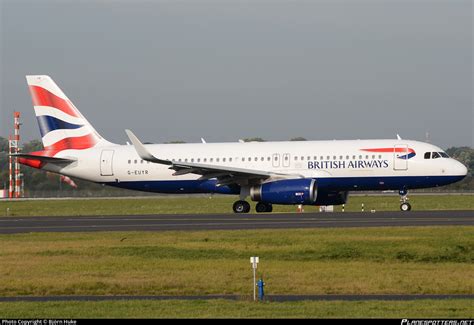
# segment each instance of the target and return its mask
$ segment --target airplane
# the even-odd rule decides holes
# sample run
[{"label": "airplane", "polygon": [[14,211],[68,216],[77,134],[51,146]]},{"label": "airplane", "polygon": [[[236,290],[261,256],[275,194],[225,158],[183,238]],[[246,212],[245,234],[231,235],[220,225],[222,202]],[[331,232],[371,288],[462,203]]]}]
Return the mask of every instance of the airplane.
[{"label": "airplane", "polygon": [[402,139],[397,135],[397,139],[373,140],[353,140],[260,142],[208,143],[204,140],[194,144],[143,144],[131,130],[125,130],[132,144],[122,145],[109,142],[100,135],[49,76],[43,75],[30,75],[26,77],[41,135],[44,149],[36,152],[14,154],[21,164],[66,176],[122,188],[148,192],[182,194],[199,193],[213,193],[237,195],[241,198],[232,205],[234,213],[249,213],[251,208],[247,198],[257,202],[255,210],[259,213],[273,211],[273,205],[340,205],[346,203],[350,192],[398,190],[401,198],[400,210],[405,211],[412,210],[408,198],[408,190],[441,186],[460,181],[467,175],[467,168],[455,159],[451,158],[440,148],[432,144]]}]

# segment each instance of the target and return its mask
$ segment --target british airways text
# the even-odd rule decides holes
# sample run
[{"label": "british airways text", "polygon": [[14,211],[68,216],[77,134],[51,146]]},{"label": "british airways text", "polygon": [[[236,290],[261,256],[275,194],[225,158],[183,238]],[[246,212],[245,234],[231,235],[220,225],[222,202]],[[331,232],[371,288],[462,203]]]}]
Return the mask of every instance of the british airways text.
[{"label": "british airways text", "polygon": [[388,160],[370,160],[364,161],[358,160],[356,161],[308,161],[308,169],[353,169],[376,168],[388,168],[389,164],[388,165]]}]

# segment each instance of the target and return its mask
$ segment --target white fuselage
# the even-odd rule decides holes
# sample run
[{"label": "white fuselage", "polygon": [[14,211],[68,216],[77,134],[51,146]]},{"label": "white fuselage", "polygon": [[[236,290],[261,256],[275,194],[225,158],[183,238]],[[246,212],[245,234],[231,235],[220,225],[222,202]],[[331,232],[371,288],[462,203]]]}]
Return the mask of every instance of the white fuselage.
[{"label": "white fuselage", "polygon": [[[466,175],[467,169],[456,160],[449,158],[425,159],[425,152],[443,152],[440,148],[430,144],[411,140],[335,140],[327,141],[225,143],[174,144],[151,144],[146,146],[149,151],[160,158],[173,161],[242,168],[288,174],[297,174],[309,178],[314,178],[334,190],[376,190],[431,187],[448,184],[458,180]],[[190,174],[175,176],[168,166],[142,160],[138,155],[133,145],[111,145],[82,150],[64,150],[56,156],[65,158],[74,157],[77,162],[59,170],[55,166],[52,170],[63,174],[95,182],[140,190],[169,193],[213,192],[212,187],[202,186],[194,188],[200,175]],[[403,159],[398,158],[410,152],[413,156]]]}]

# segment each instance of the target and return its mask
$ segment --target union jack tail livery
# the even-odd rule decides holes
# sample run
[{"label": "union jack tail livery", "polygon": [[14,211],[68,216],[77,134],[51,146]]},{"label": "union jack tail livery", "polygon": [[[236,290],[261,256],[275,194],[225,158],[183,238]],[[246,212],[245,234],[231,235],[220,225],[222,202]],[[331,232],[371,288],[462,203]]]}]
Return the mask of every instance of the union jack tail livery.
[{"label": "union jack tail livery", "polygon": [[79,150],[91,148],[100,145],[109,145],[111,144],[98,134],[98,133],[50,77],[45,75],[36,75],[34,76],[26,76],[27,81],[31,95],[36,116],[38,122],[44,148],[42,155],[54,157],[58,152],[69,149],[75,149]]}]

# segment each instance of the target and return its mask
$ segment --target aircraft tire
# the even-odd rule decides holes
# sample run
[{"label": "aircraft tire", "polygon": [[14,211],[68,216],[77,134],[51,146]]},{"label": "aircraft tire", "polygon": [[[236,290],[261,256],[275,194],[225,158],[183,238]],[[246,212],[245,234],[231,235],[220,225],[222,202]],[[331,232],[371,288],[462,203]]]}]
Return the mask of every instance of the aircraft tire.
[{"label": "aircraft tire", "polygon": [[403,203],[400,206],[400,210],[405,212],[406,211],[410,211],[411,209],[411,205],[407,202]]},{"label": "aircraft tire", "polygon": [[268,203],[258,202],[256,206],[256,211],[257,213],[272,212],[272,205]]},{"label": "aircraft tire", "polygon": [[241,200],[237,201],[233,204],[233,211],[236,213],[248,213],[250,210],[250,205],[248,202]]}]

